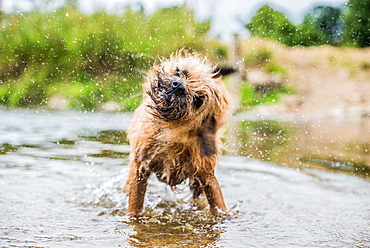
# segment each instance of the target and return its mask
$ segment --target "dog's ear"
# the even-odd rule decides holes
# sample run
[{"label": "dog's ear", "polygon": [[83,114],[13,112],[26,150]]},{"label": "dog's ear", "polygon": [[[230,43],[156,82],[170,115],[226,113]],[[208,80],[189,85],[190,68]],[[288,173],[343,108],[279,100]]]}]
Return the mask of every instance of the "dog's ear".
[{"label": "dog's ear", "polygon": [[217,78],[221,76],[225,76],[236,72],[238,71],[237,68],[233,67],[216,67],[213,71],[214,74],[212,78]]},{"label": "dog's ear", "polygon": [[209,116],[203,120],[201,129],[199,134],[198,134],[201,153],[206,156],[210,156],[215,155],[217,151],[216,146],[216,141],[215,137],[216,131],[216,121],[214,117],[213,116]]}]

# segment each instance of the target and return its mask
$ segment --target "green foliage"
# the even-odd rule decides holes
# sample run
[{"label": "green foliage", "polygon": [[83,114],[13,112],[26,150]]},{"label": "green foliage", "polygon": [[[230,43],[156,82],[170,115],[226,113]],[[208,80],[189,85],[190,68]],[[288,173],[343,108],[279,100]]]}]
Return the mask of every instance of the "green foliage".
[{"label": "green foliage", "polygon": [[340,17],[341,13],[341,9],[327,6],[318,6],[308,13],[301,24],[296,26],[282,13],[273,9],[269,5],[265,5],[259,9],[249,24],[246,24],[246,28],[250,31],[252,36],[258,36],[271,39],[285,44],[289,46],[300,45],[307,46],[327,44],[338,45],[341,43],[342,22]]},{"label": "green foliage", "polygon": [[[246,108],[263,104],[278,103],[281,94],[288,94],[293,91],[288,87],[279,82],[264,83],[264,84],[259,86],[255,85],[251,85],[249,82],[243,81],[240,88],[241,96],[241,107]],[[257,68],[263,71],[267,74],[273,74],[283,76],[287,74],[286,69],[274,58],[274,54],[270,49],[262,47],[258,47],[250,51],[244,58],[244,64],[245,68]]]},{"label": "green foliage", "polygon": [[362,47],[366,47],[370,46],[370,0],[349,0],[347,4],[347,9],[343,17],[345,25],[344,35],[344,39],[347,45],[351,46]]},{"label": "green foliage", "polygon": [[243,108],[247,108],[251,106],[256,106],[265,104],[269,104],[278,103],[280,98],[281,94],[289,94],[293,92],[293,91],[290,87],[286,86],[282,86],[272,90],[270,90],[266,92],[259,92],[257,88],[247,82],[243,81],[240,88],[241,96],[241,107]]},{"label": "green foliage", "polygon": [[306,14],[301,24],[295,25],[282,13],[267,5],[262,6],[251,20],[245,27],[249,30],[252,36],[257,36],[271,39],[282,43],[289,46],[299,45],[306,46],[316,46],[326,44],[337,46],[343,45],[348,46],[365,47],[370,46],[370,0],[349,0],[345,9],[337,7],[325,6],[319,6],[315,7]]},{"label": "green foliage", "polygon": [[284,67],[279,63],[277,61],[274,57],[272,51],[266,48],[257,48],[248,53],[244,58],[244,64],[246,68],[255,67],[264,68],[267,73],[272,74],[277,74],[286,75],[286,71]]},{"label": "green foliage", "polygon": [[274,61],[270,61],[265,65],[265,69],[269,74],[286,75],[286,73],[287,73],[285,68],[280,64]]},{"label": "green foliage", "polygon": [[135,11],[128,7],[122,15],[117,15],[98,12],[91,15],[82,14],[77,8],[61,8],[51,12],[36,12],[11,14],[4,17],[0,31],[0,104],[9,106],[32,105],[40,106],[47,103],[48,99],[54,94],[58,94],[70,100],[70,108],[93,109],[103,102],[114,101],[120,104],[126,110],[131,110],[137,106],[141,99],[141,82],[146,72],[152,64],[160,56],[167,56],[179,49],[184,47],[201,53],[212,59],[225,57],[225,46],[207,35],[210,25],[210,21],[200,22],[196,21],[193,13],[184,7],[179,7],[160,9],[152,15],[147,15],[141,11]]},{"label": "green foliage", "polygon": [[252,19],[250,23],[246,24],[246,28],[250,31],[252,36],[258,36],[275,40],[283,43],[287,45],[295,45],[294,39],[296,28],[283,13],[275,10],[271,7],[266,4],[260,8]]},{"label": "green foliage", "polygon": [[245,56],[244,61],[245,66],[248,67],[255,66],[259,66],[257,67],[263,66],[270,61],[271,61],[272,55],[273,55],[271,51],[267,49],[262,48],[258,48],[253,50]]},{"label": "green foliage", "polygon": [[297,26],[297,31],[295,39],[297,45],[310,46],[328,44],[338,46],[342,43],[343,22],[341,18],[341,9],[328,6],[317,6],[305,16],[303,22]]},{"label": "green foliage", "polygon": [[224,47],[219,47],[217,48],[216,48],[214,52],[214,56],[218,59],[223,60],[227,59],[227,57],[228,53],[226,48]]},{"label": "green foliage", "polygon": [[320,30],[326,35],[327,43],[331,45],[335,45],[336,46],[341,44],[342,40],[343,22],[341,18],[341,10],[342,9],[333,7],[327,6],[319,6],[315,8],[313,12],[315,17],[315,23],[319,30]]},{"label": "green foliage", "polygon": [[313,13],[308,13],[304,18],[303,22],[297,27],[296,43],[303,46],[312,46],[325,44],[327,43],[326,36],[322,30],[318,29]]}]

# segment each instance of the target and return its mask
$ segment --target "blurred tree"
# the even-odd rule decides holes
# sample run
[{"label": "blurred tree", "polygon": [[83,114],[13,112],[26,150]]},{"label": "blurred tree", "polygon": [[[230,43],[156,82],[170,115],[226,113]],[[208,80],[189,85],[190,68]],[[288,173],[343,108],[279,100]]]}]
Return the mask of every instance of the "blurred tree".
[{"label": "blurred tree", "polygon": [[314,9],[313,13],[314,21],[317,27],[326,34],[327,38],[329,44],[337,46],[341,44],[342,40],[343,22],[341,18],[341,9],[339,8],[328,6],[319,6]]},{"label": "blurred tree", "polygon": [[244,26],[250,31],[252,36],[258,36],[275,40],[283,43],[290,46],[297,44],[294,39],[295,36],[296,28],[283,13],[275,10],[271,7],[266,4],[259,9],[255,15],[250,22]]},{"label": "blurred tree", "polygon": [[322,30],[318,29],[312,12],[310,12],[305,16],[303,21],[297,28],[296,37],[296,41],[297,45],[308,46],[313,46],[325,44],[327,43],[327,39],[325,34]]},{"label": "blurred tree", "polygon": [[305,46],[309,46],[327,44],[338,46],[342,44],[343,38],[343,21],[341,18],[341,9],[329,6],[317,6],[305,16],[303,22],[298,26],[297,31],[297,37],[296,35],[297,44]]},{"label": "blurred tree", "polygon": [[361,47],[366,47],[370,46],[370,0],[349,0],[347,4],[347,8],[343,16],[345,26],[344,31],[344,39],[347,45],[351,45]]}]

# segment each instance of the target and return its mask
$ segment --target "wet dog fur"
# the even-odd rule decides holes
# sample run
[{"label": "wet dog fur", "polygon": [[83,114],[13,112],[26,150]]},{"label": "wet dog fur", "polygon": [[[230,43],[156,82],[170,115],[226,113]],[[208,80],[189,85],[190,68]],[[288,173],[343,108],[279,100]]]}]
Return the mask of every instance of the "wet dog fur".
[{"label": "wet dog fur", "polygon": [[142,103],[135,112],[128,131],[128,136],[131,147],[129,166],[130,170],[126,184],[122,190],[128,194],[128,208],[127,215],[135,217],[139,215],[143,208],[145,194],[147,187],[147,181],[151,174],[155,174],[158,180],[174,187],[188,179],[192,190],[193,198],[197,198],[204,193],[209,203],[211,212],[217,216],[225,214],[227,211],[222,192],[214,173],[220,150],[219,130],[225,122],[228,115],[228,109],[229,103],[226,92],[218,71],[209,65],[207,61],[195,55],[181,51],[154,65],[143,84],[145,95]]}]

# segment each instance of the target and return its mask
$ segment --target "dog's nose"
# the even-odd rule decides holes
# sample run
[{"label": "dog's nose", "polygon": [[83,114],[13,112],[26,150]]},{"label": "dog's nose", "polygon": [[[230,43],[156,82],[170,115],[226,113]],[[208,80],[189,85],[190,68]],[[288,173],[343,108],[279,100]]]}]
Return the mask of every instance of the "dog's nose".
[{"label": "dog's nose", "polygon": [[171,85],[171,88],[174,89],[178,88],[182,86],[183,86],[181,82],[179,81],[173,81]]},{"label": "dog's nose", "polygon": [[171,85],[171,90],[178,94],[184,94],[185,92],[185,88],[183,84],[179,81],[173,81]]}]

